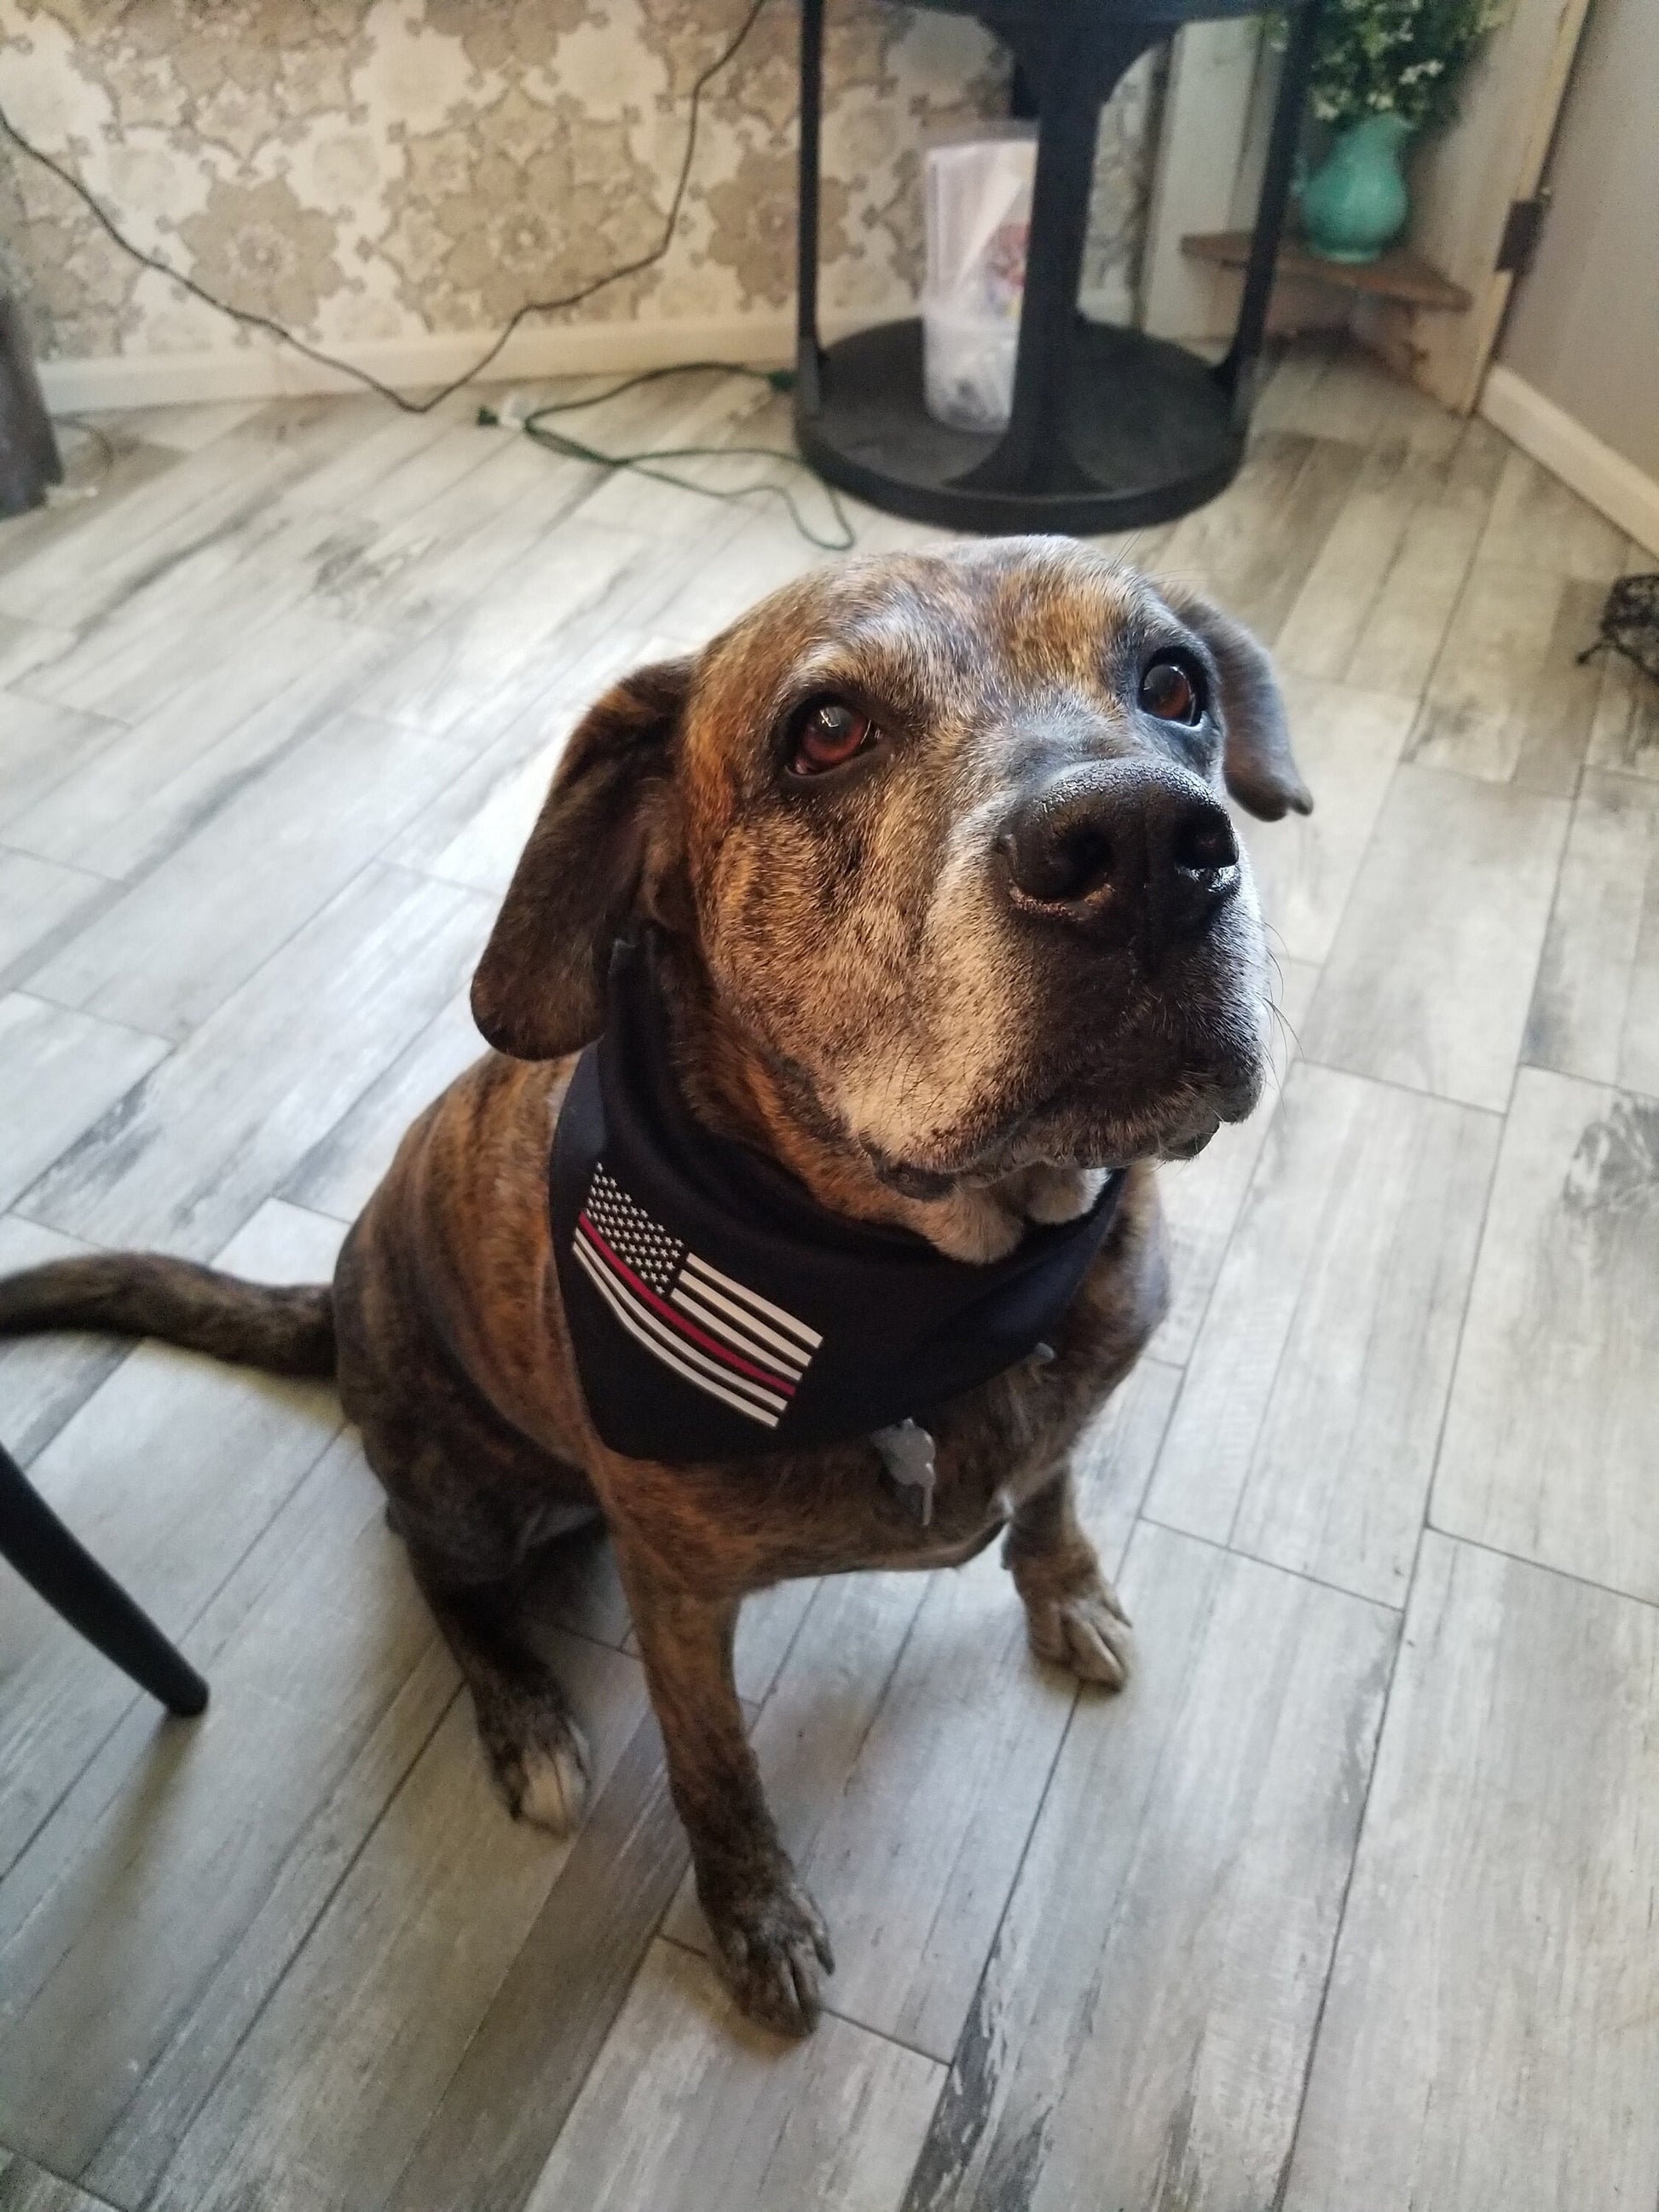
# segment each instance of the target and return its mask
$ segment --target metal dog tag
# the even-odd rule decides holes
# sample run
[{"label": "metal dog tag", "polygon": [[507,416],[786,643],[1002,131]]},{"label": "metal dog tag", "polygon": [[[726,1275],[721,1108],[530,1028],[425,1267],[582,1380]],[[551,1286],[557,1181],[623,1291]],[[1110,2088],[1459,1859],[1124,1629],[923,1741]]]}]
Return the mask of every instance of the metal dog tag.
[{"label": "metal dog tag", "polygon": [[911,1418],[901,1423],[874,1431],[872,1439],[882,1459],[889,1477],[897,1487],[901,1499],[917,1511],[922,1527],[931,1525],[936,1472],[934,1437]]}]

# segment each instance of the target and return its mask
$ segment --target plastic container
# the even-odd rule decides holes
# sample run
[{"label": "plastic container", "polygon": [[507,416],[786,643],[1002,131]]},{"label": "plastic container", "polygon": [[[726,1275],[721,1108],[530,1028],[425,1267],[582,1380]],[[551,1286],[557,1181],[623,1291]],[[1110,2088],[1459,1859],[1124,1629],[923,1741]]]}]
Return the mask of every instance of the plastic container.
[{"label": "plastic container", "polygon": [[923,299],[923,357],[925,403],[929,414],[943,423],[966,430],[992,433],[1005,428],[1010,417],[1018,349],[1018,320],[953,315],[946,307]]},{"label": "plastic container", "polygon": [[1029,234],[1036,143],[1032,129],[1016,127],[928,149],[925,167],[927,273],[922,300],[924,395],[928,413],[951,427],[991,434],[1006,427],[1011,410]]}]

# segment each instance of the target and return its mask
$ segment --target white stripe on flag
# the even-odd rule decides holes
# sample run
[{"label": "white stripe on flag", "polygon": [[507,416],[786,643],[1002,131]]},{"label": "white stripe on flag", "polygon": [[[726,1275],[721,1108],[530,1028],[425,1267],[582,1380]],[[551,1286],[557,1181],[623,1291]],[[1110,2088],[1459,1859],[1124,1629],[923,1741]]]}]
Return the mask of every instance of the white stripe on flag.
[{"label": "white stripe on flag", "polygon": [[786,1396],[719,1363],[674,1332],[623,1283],[615,1279],[579,1232],[573,1241],[573,1249],[592,1273],[597,1268],[600,1272],[593,1279],[625,1304],[647,1332],[681,1359],[690,1362],[732,1388],[781,1414],[788,1407]]},{"label": "white stripe on flag", "polygon": [[713,1296],[702,1283],[688,1284],[684,1273],[671,1295],[671,1301],[695,1320],[705,1333],[711,1333],[744,1358],[760,1364],[793,1382],[799,1380],[806,1364],[797,1353],[784,1354],[749,1332],[747,1325],[739,1326],[702,1302]]},{"label": "white stripe on flag", "polygon": [[[600,1263],[588,1255],[580,1237],[573,1241],[573,1250],[620,1322],[662,1362],[677,1370],[696,1387],[729,1403],[732,1407],[769,1428],[777,1426],[777,1417],[696,1370],[665,1346],[654,1340],[640,1325],[635,1312],[624,1304]],[[680,1347],[690,1353],[692,1347]]]},{"label": "white stripe on flag", "polygon": [[696,1316],[702,1324],[759,1361],[781,1370],[790,1380],[797,1380],[804,1371],[810,1357],[698,1279],[690,1279],[683,1270],[672,1296],[673,1302]]},{"label": "white stripe on flag", "polygon": [[809,1352],[817,1349],[823,1340],[820,1334],[751,1290],[721,1273],[693,1252],[687,1251],[686,1266],[767,1316],[803,1342]]}]

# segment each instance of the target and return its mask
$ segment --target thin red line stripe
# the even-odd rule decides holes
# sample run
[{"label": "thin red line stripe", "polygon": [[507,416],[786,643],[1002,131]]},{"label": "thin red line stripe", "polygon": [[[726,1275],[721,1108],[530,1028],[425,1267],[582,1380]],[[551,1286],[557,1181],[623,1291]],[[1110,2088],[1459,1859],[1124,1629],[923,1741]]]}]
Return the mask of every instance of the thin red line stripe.
[{"label": "thin red line stripe", "polygon": [[793,1396],[794,1384],[743,1358],[688,1321],[647,1285],[615,1254],[583,1211],[578,1217],[578,1226],[609,1266],[676,1332],[696,1343],[726,1364],[787,1397]]}]

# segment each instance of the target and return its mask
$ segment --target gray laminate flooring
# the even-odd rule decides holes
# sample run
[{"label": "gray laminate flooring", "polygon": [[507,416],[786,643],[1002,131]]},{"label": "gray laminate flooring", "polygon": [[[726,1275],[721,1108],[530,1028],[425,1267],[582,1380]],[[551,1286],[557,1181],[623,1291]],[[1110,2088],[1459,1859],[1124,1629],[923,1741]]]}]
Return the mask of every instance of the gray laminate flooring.
[{"label": "gray laminate flooring", "polygon": [[[488,1787],[458,1686],[330,1389],[256,1378],[159,1347],[64,1339],[0,1347],[0,1431],[54,1503],[213,1679],[205,1720],[171,1723],[0,1573],[0,2208],[406,2212],[1656,2212],[1659,2175],[1659,694],[1613,662],[1576,663],[1608,582],[1650,561],[1485,425],[1448,418],[1356,356],[1308,346],[1279,368],[1237,483],[1211,507],[1125,548],[1209,588],[1276,647],[1317,812],[1249,834],[1281,960],[1285,1040],[1272,1097],[1167,1185],[1177,1268],[1170,1320],[1083,1455],[1085,1508],[1138,1624],[1139,1673],[1113,1700],[1033,1663],[994,1555],[953,1575],[855,1577],[778,1590],[747,1611],[738,1674],[781,1827],[833,1924],[840,1964],[818,2034],[786,2046],[737,2017],[709,1968],[625,1608],[602,1542],[550,1561],[534,1626],[587,1723],[598,1773],[586,1825],[564,1843],[508,1821]],[[465,396],[420,419],[355,397],[110,417],[111,464],[94,495],[0,526],[0,1267],[133,1242],[287,1280],[320,1276],[409,1119],[474,1053],[465,985],[564,732],[580,704],[629,664],[700,640],[767,587],[820,560],[775,504],[732,506],[585,466],[474,425]],[[590,428],[622,443],[786,440],[779,403],[737,380],[705,374],[612,400]],[[860,510],[866,546],[931,535]]]}]

